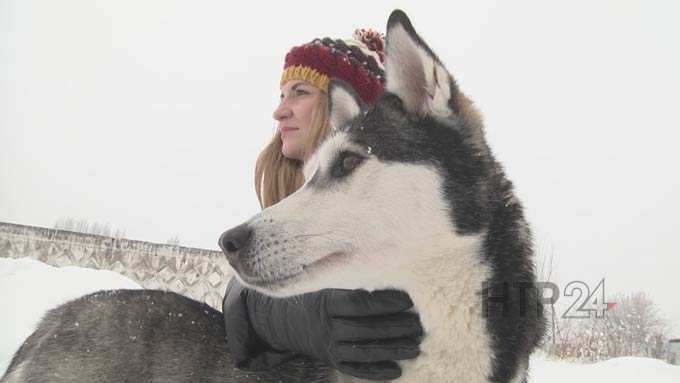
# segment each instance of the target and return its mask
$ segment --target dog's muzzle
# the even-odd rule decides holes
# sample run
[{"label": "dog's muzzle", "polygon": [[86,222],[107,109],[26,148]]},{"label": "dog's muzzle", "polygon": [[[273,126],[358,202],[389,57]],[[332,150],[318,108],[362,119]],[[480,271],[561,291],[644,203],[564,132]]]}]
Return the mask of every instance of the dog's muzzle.
[{"label": "dog's muzzle", "polygon": [[246,224],[242,224],[238,226],[228,230],[222,234],[218,242],[221,249],[226,256],[229,263],[236,269],[239,261],[239,256],[248,246],[253,235],[253,230]]}]

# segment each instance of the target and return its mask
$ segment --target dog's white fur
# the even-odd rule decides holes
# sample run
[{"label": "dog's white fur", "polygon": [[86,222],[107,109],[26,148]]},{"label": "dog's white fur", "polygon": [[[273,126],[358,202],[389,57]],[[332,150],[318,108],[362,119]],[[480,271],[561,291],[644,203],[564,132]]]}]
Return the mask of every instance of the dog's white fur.
[{"label": "dog's white fur", "polygon": [[361,113],[361,106],[353,101],[355,97],[347,88],[340,86],[330,88],[329,100],[333,100],[334,105],[331,108],[335,111],[330,115],[329,124],[335,128],[344,128],[341,125],[352,117]]}]

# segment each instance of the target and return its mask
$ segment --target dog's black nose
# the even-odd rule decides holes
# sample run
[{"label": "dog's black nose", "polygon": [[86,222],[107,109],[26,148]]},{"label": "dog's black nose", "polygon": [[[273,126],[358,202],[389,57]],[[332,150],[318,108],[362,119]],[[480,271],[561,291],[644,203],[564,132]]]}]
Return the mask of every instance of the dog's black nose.
[{"label": "dog's black nose", "polygon": [[222,234],[219,240],[219,245],[232,266],[235,266],[235,262],[238,260],[239,252],[247,246],[252,236],[252,229],[246,224],[242,224],[234,228],[228,230]]}]

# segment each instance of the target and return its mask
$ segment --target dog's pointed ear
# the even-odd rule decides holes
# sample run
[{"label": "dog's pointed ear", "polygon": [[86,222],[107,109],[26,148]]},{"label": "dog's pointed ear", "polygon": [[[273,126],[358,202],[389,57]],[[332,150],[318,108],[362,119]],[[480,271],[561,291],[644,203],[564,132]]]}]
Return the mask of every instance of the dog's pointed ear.
[{"label": "dog's pointed ear", "polygon": [[329,85],[329,106],[330,124],[333,129],[345,129],[351,121],[365,112],[366,107],[354,89],[342,80],[332,79]]},{"label": "dog's pointed ear", "polygon": [[421,115],[431,115],[445,119],[457,112],[456,107],[457,87],[453,78],[433,52],[415,31],[410,21],[404,12],[400,10],[394,10],[388,19],[385,56],[386,90],[398,96],[402,101],[405,107],[409,112]]}]

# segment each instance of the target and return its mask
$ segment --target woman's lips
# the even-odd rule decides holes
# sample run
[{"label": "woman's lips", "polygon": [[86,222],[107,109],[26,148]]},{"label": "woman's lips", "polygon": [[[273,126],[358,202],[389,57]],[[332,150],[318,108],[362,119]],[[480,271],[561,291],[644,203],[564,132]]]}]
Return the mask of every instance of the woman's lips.
[{"label": "woman's lips", "polygon": [[281,135],[285,135],[289,134],[298,130],[298,128],[292,127],[283,127],[279,130],[281,131]]}]

